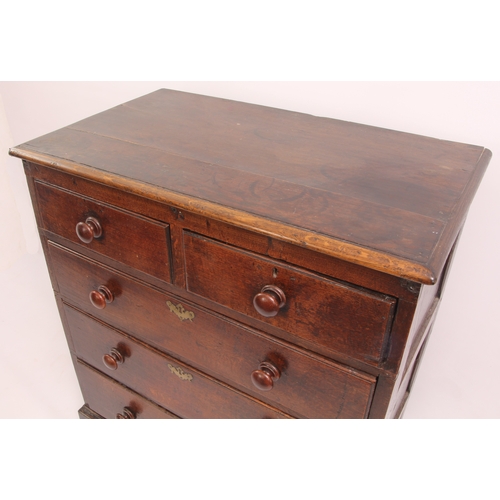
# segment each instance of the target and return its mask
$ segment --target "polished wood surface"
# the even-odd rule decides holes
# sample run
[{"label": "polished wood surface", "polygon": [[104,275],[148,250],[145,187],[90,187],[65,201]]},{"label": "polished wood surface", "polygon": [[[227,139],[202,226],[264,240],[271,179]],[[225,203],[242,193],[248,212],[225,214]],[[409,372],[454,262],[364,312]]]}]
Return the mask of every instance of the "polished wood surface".
[{"label": "polished wood surface", "polygon": [[[376,378],[299,350],[295,347],[275,340],[260,333],[229,322],[185,303],[195,315],[194,321],[180,321],[165,308],[165,313],[150,316],[148,310],[144,311],[139,301],[135,309],[129,308],[126,317],[130,319],[129,324],[115,320],[115,316],[101,315],[102,320],[114,325],[120,323],[125,332],[131,335],[189,362],[193,366],[236,387],[240,390],[297,415],[318,418],[337,415],[340,405],[344,406],[342,416],[354,411],[346,402],[364,401],[364,406],[357,411],[356,415],[361,416],[365,415]],[[72,307],[64,305],[64,314],[69,322],[71,336],[78,352],[93,348],[92,336],[97,335],[98,341],[106,335],[106,325],[93,321]],[[259,388],[255,387],[252,374],[265,361],[279,368],[283,375],[272,391],[263,396]],[[117,366],[117,372],[128,364],[128,354],[124,345],[111,344],[100,347],[93,355],[97,367],[103,366],[101,358],[112,349],[119,349],[124,359],[123,365]],[[65,270],[68,264],[56,257],[54,261],[58,268],[58,273],[69,276]],[[130,323],[143,324],[143,329],[130,327]],[[78,259],[73,264],[80,265]],[[118,315],[125,316],[119,310]]]},{"label": "polished wood surface", "polygon": [[43,228],[72,241],[84,244],[94,251],[105,255],[169,282],[171,282],[169,229],[168,225],[114,208],[105,203],[76,196],[72,193],[37,181],[36,189],[40,207]]},{"label": "polished wood surface", "polygon": [[12,149],[9,153],[22,158],[61,319],[86,403],[78,413],[83,418],[396,418],[402,414],[436,317],[467,211],[492,153],[483,148],[214,98],[161,90]]},{"label": "polished wood surface", "polygon": [[[321,344],[367,361],[380,360],[383,355],[384,342],[393,318],[396,300],[391,297],[352,287],[344,283],[326,279],[286,265],[278,261],[263,258],[191,233],[185,233],[184,240],[187,290],[201,296],[295,334],[317,344]],[[254,296],[262,291],[263,285],[271,285],[282,291],[286,297],[283,307],[279,308],[279,298],[265,305],[277,314],[256,310]],[[218,276],[224,276],[223,286],[219,283]]]},{"label": "polished wood surface", "polygon": [[490,152],[484,148],[270,108],[169,90],[159,90],[12,149],[11,154],[115,186],[246,228],[395,275],[430,284],[436,281],[465,217],[469,205],[491,156]]},{"label": "polished wood surface", "polygon": [[[171,357],[160,353],[137,341],[116,331],[90,320],[85,322],[84,328],[72,330],[77,357],[91,366],[98,369],[102,366],[102,354],[118,348],[124,355],[125,361],[116,368],[106,371],[117,381],[182,418],[290,418],[288,415],[258,401],[254,398],[234,389]],[[360,399],[360,393],[355,394]]]},{"label": "polished wood surface", "polygon": [[[75,363],[75,368],[80,381],[84,398],[91,410],[103,418],[112,419],[121,418],[117,416],[123,413],[124,408],[128,408],[134,415],[136,419],[174,419],[178,417],[113,380],[85,363],[79,361]],[[84,413],[85,418],[97,418],[86,410]]]}]

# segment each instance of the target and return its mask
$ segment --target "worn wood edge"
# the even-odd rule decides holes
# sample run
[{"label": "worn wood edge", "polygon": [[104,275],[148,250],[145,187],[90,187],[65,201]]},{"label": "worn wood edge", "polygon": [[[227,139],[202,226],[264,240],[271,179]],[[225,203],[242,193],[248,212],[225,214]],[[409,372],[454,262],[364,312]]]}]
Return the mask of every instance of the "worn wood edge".
[{"label": "worn wood edge", "polygon": [[93,410],[86,404],[84,404],[78,411],[79,418],[82,419],[104,419],[104,417],[103,417]]},{"label": "worn wood edge", "polygon": [[8,150],[10,155],[48,167],[57,169],[111,187],[120,189],[133,194],[164,203],[207,217],[223,222],[282,241],[296,245],[397,277],[429,285],[436,284],[437,276],[430,267],[399,257],[313,232],[236,209],[226,207],[219,204],[173,191],[129,178],[106,172],[97,168],[44,154],[15,147]]},{"label": "worn wood edge", "polygon": [[428,261],[429,269],[433,269],[435,276],[440,275],[447,261],[448,256],[456,240],[464,225],[470,205],[478,189],[487,167],[492,157],[492,152],[484,147],[474,167],[474,171],[459,200],[450,214],[450,218],[454,217],[454,224],[447,224],[444,229]]}]

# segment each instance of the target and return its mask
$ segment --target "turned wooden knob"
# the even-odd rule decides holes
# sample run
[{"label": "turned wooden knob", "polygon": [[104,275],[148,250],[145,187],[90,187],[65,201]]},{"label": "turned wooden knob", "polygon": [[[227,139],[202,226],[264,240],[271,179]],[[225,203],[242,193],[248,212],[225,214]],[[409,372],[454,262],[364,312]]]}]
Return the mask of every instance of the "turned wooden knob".
[{"label": "turned wooden knob", "polygon": [[280,372],[276,366],[269,362],[265,361],[259,364],[259,369],[252,372],[251,377],[252,382],[256,388],[262,391],[270,391],[274,387],[274,382],[280,378]]},{"label": "turned wooden knob", "polygon": [[112,293],[106,286],[102,285],[96,290],[92,290],[89,295],[90,301],[94,307],[100,309],[104,309],[108,303],[112,302],[114,298]]},{"label": "turned wooden knob", "polygon": [[272,317],[276,316],[280,308],[284,306],[286,302],[286,298],[284,292],[276,286],[272,285],[267,285],[262,288],[261,292],[254,296],[253,303],[254,307],[259,314],[265,317]]},{"label": "turned wooden knob", "polygon": [[119,364],[124,364],[124,357],[122,353],[116,348],[112,348],[109,353],[103,356],[103,362],[106,367],[111,370],[116,370]]},{"label": "turned wooden knob", "polygon": [[83,242],[89,244],[95,237],[95,239],[99,238],[102,234],[102,228],[98,220],[92,217],[88,217],[84,222],[79,222],[76,226],[76,233],[79,239]]},{"label": "turned wooden knob", "polygon": [[116,416],[117,419],[136,419],[136,415],[133,411],[133,410],[128,407],[124,407],[122,411],[122,413],[118,413]]}]

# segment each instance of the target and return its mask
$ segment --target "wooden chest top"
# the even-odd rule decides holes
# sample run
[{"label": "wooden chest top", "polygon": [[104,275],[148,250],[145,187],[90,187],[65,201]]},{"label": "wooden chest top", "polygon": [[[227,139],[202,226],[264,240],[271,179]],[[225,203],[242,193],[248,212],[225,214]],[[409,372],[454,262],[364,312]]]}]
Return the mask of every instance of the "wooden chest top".
[{"label": "wooden chest top", "polygon": [[434,284],[465,218],[468,208],[491,157],[491,152],[484,148],[347,122],[194,94],[162,89],[11,149],[12,155],[65,171],[263,234],[394,275],[427,284]]}]

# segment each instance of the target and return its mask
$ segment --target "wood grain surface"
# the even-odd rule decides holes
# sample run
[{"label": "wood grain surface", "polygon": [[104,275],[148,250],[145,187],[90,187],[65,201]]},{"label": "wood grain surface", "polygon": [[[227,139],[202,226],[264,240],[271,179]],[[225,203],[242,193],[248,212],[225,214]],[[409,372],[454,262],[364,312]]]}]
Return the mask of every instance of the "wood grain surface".
[{"label": "wood grain surface", "polygon": [[277,109],[169,90],[160,90],[12,149],[11,154],[183,208],[226,222],[394,275],[428,284],[435,283],[462,223],[492,153],[484,148]]},{"label": "wood grain surface", "polygon": [[[193,293],[260,320],[310,341],[369,363],[377,364],[381,358],[385,340],[392,324],[396,301],[393,297],[389,297],[333,280],[328,280],[308,272],[268,259],[186,232],[183,237],[185,252],[187,290]],[[257,312],[253,303],[254,296],[266,285],[278,286],[286,295],[286,304],[274,317],[266,318]]]},{"label": "wood grain surface", "polygon": [[[362,418],[367,416],[376,378],[300,351],[296,348],[267,338],[257,332],[252,332],[218,320],[205,313],[196,316],[195,322],[179,325],[174,333],[165,328],[166,345],[171,347],[170,351],[181,354],[183,358],[190,356],[191,365],[201,369],[248,394],[297,417],[304,418]],[[90,318],[72,307],[64,305],[65,314],[69,321],[71,334],[78,355],[103,371],[107,371],[100,358],[119,342],[106,325]],[[251,383],[251,375],[263,360],[273,363],[280,370],[280,376],[272,389],[264,394]],[[134,353],[130,352],[130,358],[116,369],[120,372],[134,365]],[[125,342],[130,350],[135,344]]]},{"label": "wood grain surface", "polygon": [[[40,209],[42,228],[99,253],[168,282],[171,280],[169,225],[114,208],[105,203],[100,203],[37,181],[35,187]],[[88,216],[96,217],[102,227],[102,235],[88,243],[84,243],[79,240],[75,229],[77,224],[86,220]]]},{"label": "wood grain surface", "polygon": [[134,414],[136,419],[173,419],[177,417],[159,406],[149,401],[133,391],[107,377],[99,371],[80,361],[76,361],[75,366],[81,386],[84,399],[90,408],[104,418],[111,419],[116,419],[118,414],[122,412],[124,408],[129,408]]}]

